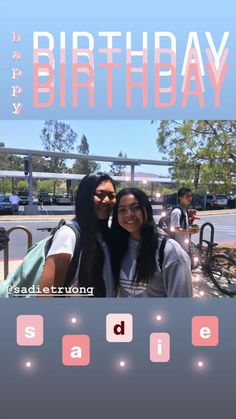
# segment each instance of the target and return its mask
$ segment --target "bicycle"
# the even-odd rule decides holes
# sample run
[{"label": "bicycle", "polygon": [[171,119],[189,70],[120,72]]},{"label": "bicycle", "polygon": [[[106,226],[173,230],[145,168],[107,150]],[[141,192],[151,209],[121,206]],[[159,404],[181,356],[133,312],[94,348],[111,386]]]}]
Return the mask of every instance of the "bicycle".
[{"label": "bicycle", "polygon": [[[229,256],[223,253],[214,253],[214,250],[219,244],[214,242],[214,227],[212,223],[206,222],[201,226],[200,233],[199,242],[197,245],[192,242],[191,245],[191,256],[192,266],[194,270],[197,266],[201,266],[203,274],[209,277],[215,286],[219,291],[225,295],[232,297],[236,296],[236,261]],[[210,240],[204,239],[204,231],[206,227],[210,227]]]},{"label": "bicycle", "polygon": [[[199,239],[199,243],[197,245],[191,241],[190,254],[192,269],[196,269],[200,265],[204,275],[209,277],[218,290],[225,295],[232,297],[236,296],[236,262],[230,257],[222,253],[218,254],[213,254],[213,251],[219,244],[214,242],[214,227],[212,223],[206,222],[201,226]],[[211,232],[209,241],[203,238],[205,227],[210,227]],[[45,228],[39,228],[36,230],[42,231],[46,231],[52,233],[56,227],[47,227]]]}]

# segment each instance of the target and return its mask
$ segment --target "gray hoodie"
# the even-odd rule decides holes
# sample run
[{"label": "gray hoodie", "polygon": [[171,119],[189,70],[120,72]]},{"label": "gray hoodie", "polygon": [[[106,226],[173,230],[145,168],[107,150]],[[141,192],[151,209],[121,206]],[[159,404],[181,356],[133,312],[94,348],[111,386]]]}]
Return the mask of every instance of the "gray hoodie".
[{"label": "gray hoodie", "polygon": [[[157,250],[156,255],[157,268],[155,273],[149,283],[135,283],[133,280],[135,273],[136,264],[139,242],[129,238],[129,244],[128,251],[121,265],[119,297],[188,297],[192,297],[192,281],[190,265],[190,260],[187,254],[175,240],[169,239],[166,243],[164,253],[163,267],[161,271],[159,264],[159,250]],[[161,243],[161,238],[159,240]]]}]

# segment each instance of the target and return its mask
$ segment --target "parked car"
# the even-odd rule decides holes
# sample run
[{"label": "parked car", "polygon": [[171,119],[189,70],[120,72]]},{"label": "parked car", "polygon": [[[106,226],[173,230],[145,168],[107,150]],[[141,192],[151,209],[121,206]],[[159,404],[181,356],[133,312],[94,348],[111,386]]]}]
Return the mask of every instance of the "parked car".
[{"label": "parked car", "polygon": [[19,204],[20,205],[27,205],[29,204],[29,200],[28,191],[22,191],[18,192],[18,195],[20,199]]},{"label": "parked car", "polygon": [[[15,212],[12,205],[10,200],[10,196],[5,195],[1,195],[0,198],[0,213],[10,214],[14,214]],[[16,210],[17,213],[18,209],[18,207]]]},{"label": "parked car", "polygon": [[40,194],[39,192],[38,199],[38,203],[40,199],[41,200],[42,200],[44,205],[52,205],[52,199],[50,195],[46,192],[41,192]]},{"label": "parked car", "polygon": [[162,205],[163,203],[163,196],[161,194],[157,194],[155,195],[149,196],[149,200],[152,205]]},{"label": "parked car", "polygon": [[175,194],[165,195],[163,195],[163,208],[166,209],[170,209],[175,206],[178,205],[178,197],[176,192]]},{"label": "parked car", "polygon": [[236,196],[232,194],[228,196],[227,199],[227,204],[228,208],[236,208]]},{"label": "parked car", "polygon": [[202,194],[194,194],[193,197],[192,204],[192,208],[198,210],[205,210],[206,208],[206,196]]},{"label": "parked car", "polygon": [[59,205],[72,205],[72,198],[70,196],[66,195],[58,195],[56,199],[56,204]]},{"label": "parked car", "polygon": [[208,194],[206,197],[206,208],[207,210],[214,209],[222,209],[227,207],[227,205],[228,201],[226,196],[222,194]]},{"label": "parked car", "polygon": [[53,205],[57,205],[58,204],[58,200],[60,195],[52,195],[52,203]]}]

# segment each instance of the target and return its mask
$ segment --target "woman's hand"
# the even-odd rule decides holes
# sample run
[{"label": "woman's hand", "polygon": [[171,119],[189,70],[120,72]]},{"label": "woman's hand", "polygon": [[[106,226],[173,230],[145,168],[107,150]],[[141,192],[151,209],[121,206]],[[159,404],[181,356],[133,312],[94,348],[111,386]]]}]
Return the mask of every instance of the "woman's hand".
[{"label": "woman's hand", "polygon": [[200,229],[198,225],[193,225],[193,226],[189,228],[189,232],[192,234],[196,234],[199,233]]}]

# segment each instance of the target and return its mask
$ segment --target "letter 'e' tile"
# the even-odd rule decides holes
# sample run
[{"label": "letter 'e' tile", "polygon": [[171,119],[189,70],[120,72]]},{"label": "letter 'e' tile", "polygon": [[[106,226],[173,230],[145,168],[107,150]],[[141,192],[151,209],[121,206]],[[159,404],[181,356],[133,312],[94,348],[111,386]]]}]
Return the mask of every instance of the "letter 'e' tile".
[{"label": "letter 'e' tile", "polygon": [[219,343],[219,320],[217,316],[194,316],[192,319],[192,345],[195,346],[217,346]]}]

